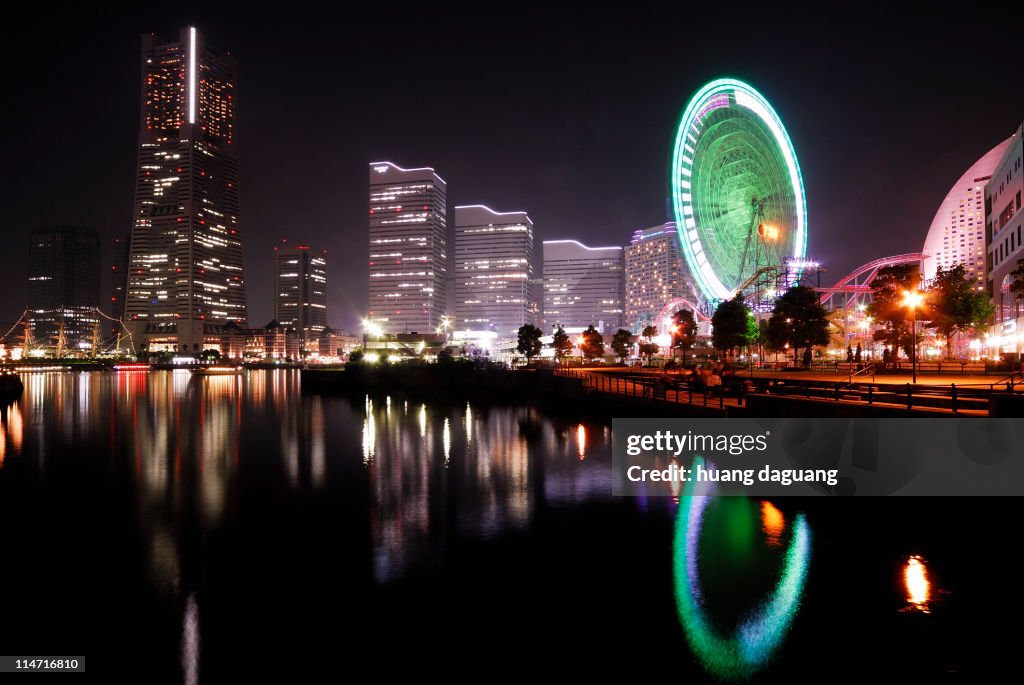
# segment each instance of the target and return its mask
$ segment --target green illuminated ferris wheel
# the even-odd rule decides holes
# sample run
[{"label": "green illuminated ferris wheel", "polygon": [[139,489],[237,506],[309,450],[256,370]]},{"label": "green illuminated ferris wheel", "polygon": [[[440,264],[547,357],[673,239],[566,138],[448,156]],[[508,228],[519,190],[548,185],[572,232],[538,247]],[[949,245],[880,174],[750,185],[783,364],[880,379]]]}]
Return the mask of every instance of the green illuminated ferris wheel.
[{"label": "green illuminated ferris wheel", "polygon": [[753,87],[734,79],[719,79],[704,86],[691,99],[681,119],[673,151],[671,185],[674,212],[679,238],[693,279],[708,300],[728,299],[752,283],[758,274],[804,262],[807,238],[806,203],[799,165],[790,138],[774,109]]}]

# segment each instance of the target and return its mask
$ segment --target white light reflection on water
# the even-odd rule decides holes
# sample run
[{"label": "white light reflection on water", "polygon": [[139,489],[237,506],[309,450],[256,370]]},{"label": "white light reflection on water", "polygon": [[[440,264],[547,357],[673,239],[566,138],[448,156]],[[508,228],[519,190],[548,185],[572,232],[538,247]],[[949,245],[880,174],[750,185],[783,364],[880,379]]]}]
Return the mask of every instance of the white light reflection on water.
[{"label": "white light reflection on water", "polygon": [[447,416],[444,421],[442,436],[442,442],[444,454],[444,461],[446,467],[450,464],[450,456],[451,442],[449,418]]},{"label": "white light reflection on water", "polygon": [[194,595],[189,594],[183,614],[181,648],[181,662],[184,685],[198,685],[199,679],[200,635],[198,606]]}]

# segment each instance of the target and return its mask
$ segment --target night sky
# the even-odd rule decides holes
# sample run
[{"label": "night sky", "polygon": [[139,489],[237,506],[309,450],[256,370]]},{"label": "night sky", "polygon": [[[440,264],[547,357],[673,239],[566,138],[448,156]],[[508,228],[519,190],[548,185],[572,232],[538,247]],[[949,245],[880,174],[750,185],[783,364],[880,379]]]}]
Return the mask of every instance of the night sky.
[{"label": "night sky", "polygon": [[858,14],[782,14],[725,3],[708,15],[643,11],[606,15],[580,10],[507,13],[512,5],[484,6],[469,15],[422,2],[417,10],[344,13],[289,2],[272,11],[235,8],[184,10],[185,2],[147,10],[106,5],[89,12],[48,3],[48,12],[9,24],[2,47],[8,105],[3,108],[5,249],[0,252],[1,320],[14,321],[24,307],[29,230],[58,223],[95,227],[104,242],[104,264],[109,266],[111,239],[130,230],[139,109],[139,33],[150,32],[172,39],[183,25],[195,24],[215,50],[232,52],[240,63],[238,136],[244,249],[251,324],[260,326],[272,318],[271,247],[283,238],[329,250],[329,324],[352,328],[367,307],[367,162],[387,159],[403,166],[433,166],[448,183],[449,204],[484,203],[499,211],[528,210],[540,240],[572,237],[593,245],[626,245],[633,231],[668,219],[668,164],[678,118],[693,92],[712,78],[731,76],[748,81],[774,105],[792,138],[803,171],[809,209],[809,254],[825,262],[825,285],[872,258],[920,249],[933,214],[951,185],[975,160],[1012,133],[1024,116],[1020,47],[1010,45],[1016,30],[961,2],[947,14],[897,18],[891,4]]}]

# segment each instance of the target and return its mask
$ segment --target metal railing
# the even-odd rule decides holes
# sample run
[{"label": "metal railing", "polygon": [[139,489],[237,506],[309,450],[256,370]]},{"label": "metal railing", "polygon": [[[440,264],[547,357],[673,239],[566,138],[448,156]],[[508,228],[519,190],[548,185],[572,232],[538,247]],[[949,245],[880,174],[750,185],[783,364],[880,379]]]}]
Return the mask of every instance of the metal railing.
[{"label": "metal railing", "polygon": [[607,393],[707,406],[717,405],[723,409],[727,406],[744,406],[747,395],[751,393],[800,397],[828,401],[839,401],[904,408],[908,410],[926,408],[949,411],[956,414],[966,411],[988,411],[988,399],[994,395],[1024,392],[1024,377],[1019,371],[991,383],[952,383],[945,385],[886,384],[866,380],[873,369],[869,366],[838,383],[819,379],[758,378],[751,387],[741,381],[750,381],[749,376],[725,376],[725,385],[710,387],[657,370],[639,368],[620,371],[575,368],[555,370],[556,375],[583,379],[585,387]]},{"label": "metal railing", "polygon": [[631,370],[627,373],[604,373],[599,370],[582,368],[561,368],[554,371],[556,376],[583,380],[584,386],[599,392],[612,394],[708,407],[714,407],[717,402],[718,409],[723,409],[727,406],[743,406],[746,393],[745,386],[741,383],[713,386],[699,386],[691,381],[671,376],[660,370],[656,373],[636,373],[639,369]]}]

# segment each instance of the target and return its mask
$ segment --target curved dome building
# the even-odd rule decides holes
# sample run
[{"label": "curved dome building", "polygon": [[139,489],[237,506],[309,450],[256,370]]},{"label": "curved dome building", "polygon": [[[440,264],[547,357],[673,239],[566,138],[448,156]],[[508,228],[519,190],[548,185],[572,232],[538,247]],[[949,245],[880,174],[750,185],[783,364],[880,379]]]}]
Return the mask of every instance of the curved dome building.
[{"label": "curved dome building", "polygon": [[1011,141],[1011,137],[997,145],[972,165],[954,184],[939,207],[929,228],[922,252],[928,256],[924,261],[924,277],[926,282],[933,278],[939,266],[947,269],[961,263],[965,265],[968,277],[976,280],[979,288],[985,285],[985,221],[984,188]]}]

